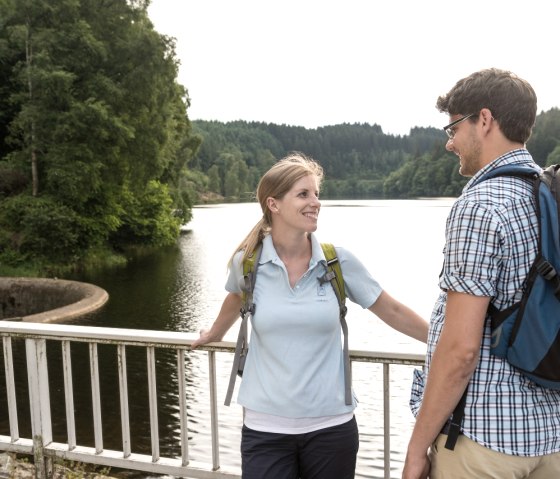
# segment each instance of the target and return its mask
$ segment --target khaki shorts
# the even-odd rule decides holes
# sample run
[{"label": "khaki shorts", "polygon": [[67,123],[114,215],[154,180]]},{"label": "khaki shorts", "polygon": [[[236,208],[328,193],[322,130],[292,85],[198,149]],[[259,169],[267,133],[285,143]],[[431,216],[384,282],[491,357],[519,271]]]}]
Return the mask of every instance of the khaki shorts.
[{"label": "khaki shorts", "polygon": [[514,456],[498,452],[483,446],[463,435],[459,435],[454,451],[449,450],[444,447],[448,435],[440,434],[430,449],[431,468],[430,479],[497,479],[501,478],[514,479],[547,479],[560,478],[560,452],[538,457],[528,457]]}]

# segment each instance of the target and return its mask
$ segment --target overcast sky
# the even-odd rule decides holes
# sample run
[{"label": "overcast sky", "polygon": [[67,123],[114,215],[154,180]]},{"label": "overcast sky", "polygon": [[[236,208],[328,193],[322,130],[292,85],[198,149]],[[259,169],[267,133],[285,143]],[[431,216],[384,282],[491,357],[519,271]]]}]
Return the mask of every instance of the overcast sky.
[{"label": "overcast sky", "polygon": [[188,118],[225,121],[244,120],[303,126],[308,128],[345,123],[379,124],[385,133],[406,135],[413,126],[440,127],[447,123],[447,116],[438,112],[434,106],[438,96],[447,92],[457,80],[479,69],[493,67],[511,70],[530,82],[537,93],[539,112],[560,106],[560,41],[558,37],[558,6],[551,0],[282,0],[152,0],[149,13],[157,31],[176,38],[178,56],[181,62],[179,82],[187,88],[191,101]]}]

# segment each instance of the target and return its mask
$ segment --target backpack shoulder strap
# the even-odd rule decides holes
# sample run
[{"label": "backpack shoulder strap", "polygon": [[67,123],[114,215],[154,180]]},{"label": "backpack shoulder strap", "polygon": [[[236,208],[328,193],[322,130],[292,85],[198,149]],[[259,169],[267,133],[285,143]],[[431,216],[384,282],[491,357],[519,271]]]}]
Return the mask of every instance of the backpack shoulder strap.
[{"label": "backpack shoulder strap", "polygon": [[262,250],[262,243],[243,261],[243,275],[244,283],[242,289],[242,304],[240,312],[242,320],[240,325],[228,387],[224,404],[228,407],[230,404],[237,375],[241,376],[243,371],[245,361],[248,350],[248,323],[249,317],[253,315],[256,306],[253,302],[253,292],[256,280],[256,275]]},{"label": "backpack shoulder strap", "polygon": [[327,272],[318,279],[320,283],[330,282],[333,288],[339,304],[339,315],[343,336],[344,377],[345,381],[345,405],[352,405],[351,380],[351,365],[349,356],[348,335],[348,329],[346,319],[347,308],[345,304],[346,295],[345,290],[344,280],[341,267],[336,252],[335,247],[329,243],[322,243],[321,246],[326,259],[326,264]]},{"label": "backpack shoulder strap", "polygon": [[489,179],[501,176],[508,176],[523,177],[527,178],[532,179],[538,178],[540,172],[530,167],[525,165],[513,164],[508,165],[504,165],[491,170],[487,172],[475,181],[472,186],[480,183],[488,179]]},{"label": "backpack shoulder strap", "polygon": [[322,248],[327,262],[327,273],[323,278],[330,281],[338,300],[340,306],[342,307],[345,303],[345,297],[346,299],[344,281],[341,268],[334,245],[327,243],[321,243]]},{"label": "backpack shoulder strap", "polygon": [[538,209],[539,223],[541,232],[540,237],[540,254],[539,263],[537,269],[538,273],[553,285],[555,297],[560,301],[560,165],[552,165],[544,169],[540,177],[540,189],[535,193],[539,195]]},{"label": "backpack shoulder strap", "polygon": [[[244,284],[242,288],[242,303],[241,314],[242,320],[239,331],[229,383],[224,405],[230,405],[237,374],[241,375],[246,355],[248,351],[248,338],[247,327],[248,319],[254,312],[256,306],[253,302],[253,293],[262,246],[261,244],[243,263],[243,270]],[[348,337],[348,329],[345,317],[347,312],[345,301],[346,295],[342,270],[334,246],[328,243],[321,244],[327,263],[327,272],[319,278],[320,283],[330,282],[337,298],[339,305],[339,315],[344,341],[343,349],[344,361],[345,391],[345,404],[352,405],[351,380],[351,368],[349,356]]]},{"label": "backpack shoulder strap", "polygon": [[458,437],[461,433],[461,426],[464,415],[468,386],[467,386],[454,410],[450,419],[447,424],[447,434],[448,436],[445,444],[445,448],[450,450],[454,450],[455,445],[457,441]]},{"label": "backpack shoulder strap", "polygon": [[[504,165],[488,172],[477,180],[476,184],[487,179],[498,176],[509,176],[524,177],[533,180],[533,193],[535,200],[536,212],[539,223],[539,249],[536,262],[536,272],[554,284],[554,291],[556,296],[560,301],[560,274],[554,266],[560,264],[560,257],[557,246],[560,242],[560,234],[558,230],[558,226],[560,219],[560,165],[552,165],[543,170],[540,174],[534,169],[525,165]],[[492,310],[494,317],[497,311]]]},{"label": "backpack shoulder strap", "polygon": [[543,180],[553,191],[557,199],[560,194],[560,190],[557,189],[560,185],[560,164],[554,164],[556,165],[551,165],[547,167],[543,171]]},{"label": "backpack shoulder strap", "polygon": [[557,165],[552,165],[543,170],[541,177],[542,182],[546,184],[548,187],[557,204],[558,216],[560,219],[560,164],[555,164]]},{"label": "backpack shoulder strap", "polygon": [[242,289],[242,301],[243,303],[241,313],[253,312],[252,310],[254,306],[252,300],[253,292],[256,280],[256,274],[262,250],[262,244],[257,246],[255,250],[243,261],[243,279],[244,281]]}]

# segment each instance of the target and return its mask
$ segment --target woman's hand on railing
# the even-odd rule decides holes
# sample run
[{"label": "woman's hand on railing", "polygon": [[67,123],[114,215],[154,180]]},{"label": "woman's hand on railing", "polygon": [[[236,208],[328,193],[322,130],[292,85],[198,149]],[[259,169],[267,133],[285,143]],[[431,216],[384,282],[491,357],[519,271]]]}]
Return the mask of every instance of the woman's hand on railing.
[{"label": "woman's hand on railing", "polygon": [[239,318],[241,305],[241,295],[233,293],[228,293],[223,302],[218,316],[209,330],[203,329],[200,332],[200,337],[191,344],[191,349],[196,349],[196,347],[212,342],[221,341],[234,322]]},{"label": "woman's hand on railing", "polygon": [[199,338],[193,341],[191,345],[191,349],[193,350],[200,346],[204,345],[210,342],[216,341],[218,339],[214,339],[211,334],[211,330],[201,329]]}]

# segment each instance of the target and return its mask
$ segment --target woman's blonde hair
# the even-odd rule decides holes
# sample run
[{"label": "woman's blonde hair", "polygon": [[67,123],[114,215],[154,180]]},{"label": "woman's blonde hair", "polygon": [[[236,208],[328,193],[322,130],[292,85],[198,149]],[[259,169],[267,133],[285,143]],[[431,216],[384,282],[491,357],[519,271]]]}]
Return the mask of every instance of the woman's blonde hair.
[{"label": "woman's blonde hair", "polygon": [[267,205],[267,199],[270,197],[277,199],[282,199],[286,193],[290,190],[297,181],[306,176],[313,175],[317,178],[318,187],[320,187],[323,177],[323,170],[321,166],[311,158],[300,152],[291,152],[286,156],[273,165],[261,178],[257,187],[256,193],[256,197],[260,204],[263,215],[259,221],[242,241],[235,250],[228,264],[231,265],[231,261],[238,251],[244,251],[243,260],[247,258],[257,247],[262,241],[266,235],[270,233],[272,222],[271,212]]}]

